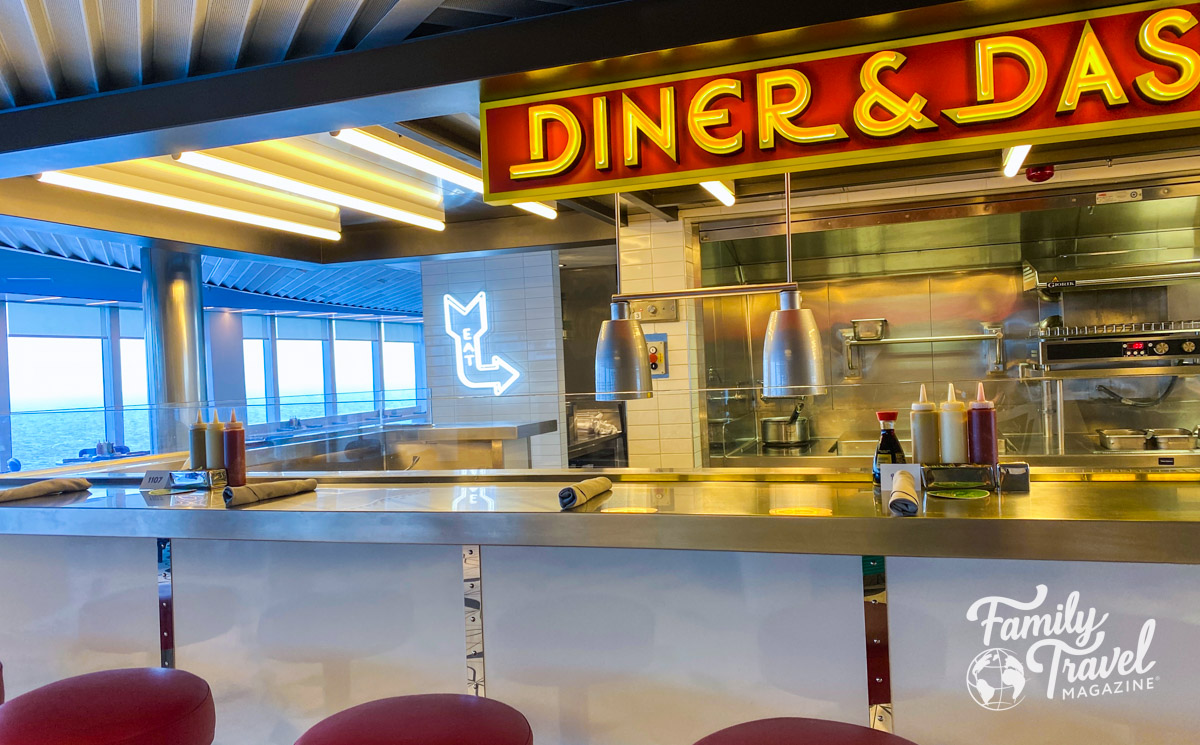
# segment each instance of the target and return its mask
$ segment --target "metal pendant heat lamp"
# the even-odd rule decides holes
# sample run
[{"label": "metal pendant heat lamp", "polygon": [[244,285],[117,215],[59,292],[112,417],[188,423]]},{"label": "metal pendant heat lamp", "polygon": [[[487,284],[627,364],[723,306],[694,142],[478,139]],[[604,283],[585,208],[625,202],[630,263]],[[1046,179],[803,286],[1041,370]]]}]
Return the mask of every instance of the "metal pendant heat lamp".
[{"label": "metal pendant heat lamp", "polygon": [[[641,324],[630,317],[630,301],[684,300],[775,293],[780,296],[780,309],[771,313],[764,344],[763,395],[767,398],[788,398],[825,393],[826,376],[820,335],[812,311],[802,308],[798,285],[792,280],[790,176],[785,174],[785,199],[787,262],[787,283],[703,287],[679,291],[650,291],[612,295],[611,320],[603,322],[597,344],[596,369],[596,399],[603,401],[631,400],[652,397],[649,354]],[[618,290],[620,286],[619,250],[620,205],[617,194],[618,258]]]},{"label": "metal pendant heat lamp", "polygon": [[[614,297],[611,307],[611,319],[603,322],[598,336],[595,365],[596,400],[601,401],[615,401],[640,399],[652,397],[651,371],[647,344],[640,322],[630,317],[630,307],[628,301],[618,300]],[[620,194],[614,194],[617,241],[617,279],[618,293],[620,288]]]},{"label": "metal pendant heat lamp", "polygon": [[[799,290],[780,291],[780,309],[771,312],[765,335],[763,353],[763,398],[782,398],[823,393],[827,382],[820,334],[812,311],[801,307],[801,296]],[[793,283],[793,269],[791,227],[791,193],[790,174],[785,174],[784,202],[785,206],[785,234],[787,282]]]}]

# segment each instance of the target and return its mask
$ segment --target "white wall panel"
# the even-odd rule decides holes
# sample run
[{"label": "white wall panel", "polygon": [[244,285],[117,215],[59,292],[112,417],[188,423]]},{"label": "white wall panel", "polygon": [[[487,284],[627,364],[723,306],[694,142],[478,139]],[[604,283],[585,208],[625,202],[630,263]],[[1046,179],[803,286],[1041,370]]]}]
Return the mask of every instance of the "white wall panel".
[{"label": "white wall panel", "polygon": [[519,708],[532,722],[536,742],[557,745],[686,745],[713,731],[743,721],[770,716],[809,716],[866,724],[868,719],[861,558],[674,551],[484,547],[482,557],[487,695]]},{"label": "white wall panel", "polygon": [[69,676],[116,668],[155,666],[159,664],[156,545],[154,539],[128,539],[16,536],[7,535],[0,539],[0,656],[9,698]]},{"label": "white wall panel", "polygon": [[291,745],[303,731],[320,719],[354,705],[383,697],[432,692],[464,692],[466,686],[461,547],[176,540],[174,550],[176,640],[178,665],[205,677],[213,688],[218,710],[217,745]]}]

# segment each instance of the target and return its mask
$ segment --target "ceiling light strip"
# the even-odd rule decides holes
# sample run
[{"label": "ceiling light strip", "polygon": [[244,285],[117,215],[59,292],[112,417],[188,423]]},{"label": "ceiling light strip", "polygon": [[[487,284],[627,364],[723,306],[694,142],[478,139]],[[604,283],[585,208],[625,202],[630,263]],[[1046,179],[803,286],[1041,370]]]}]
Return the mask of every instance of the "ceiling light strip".
[{"label": "ceiling light strip", "polygon": [[342,235],[336,231],[235,209],[200,202],[59,171],[48,171],[39,175],[38,180],[45,183],[197,214],[333,241],[339,241]]},{"label": "ceiling light strip", "polygon": [[[434,159],[364,131],[355,129],[348,129],[332,133],[333,137],[345,143],[443,180],[456,184],[477,193],[483,193],[484,187],[482,178],[464,170]],[[555,219],[558,213],[554,207],[541,202],[517,202],[514,206],[548,219]]]},{"label": "ceiling light strip", "polygon": [[516,207],[542,217],[553,220],[558,216],[557,210],[550,206],[540,202],[517,202],[512,205]]},{"label": "ceiling light strip", "polygon": [[348,129],[332,133],[334,138],[382,157],[463,187],[478,193],[483,193],[483,183],[481,178],[367,133],[356,129]]},{"label": "ceiling light strip", "polygon": [[1004,161],[1003,172],[1006,177],[1011,178],[1015,177],[1020,171],[1031,149],[1031,145],[1025,144],[1015,146],[1006,150],[1004,154]]},{"label": "ceiling light strip", "polygon": [[728,184],[721,181],[706,181],[699,184],[721,202],[724,206],[729,207],[734,206],[736,199],[734,193]]},{"label": "ceiling light strip", "polygon": [[446,229],[444,222],[374,202],[237,163],[204,153],[188,151],[177,156],[180,162],[198,168],[307,197],[336,204],[342,207],[360,211],[438,231]]}]

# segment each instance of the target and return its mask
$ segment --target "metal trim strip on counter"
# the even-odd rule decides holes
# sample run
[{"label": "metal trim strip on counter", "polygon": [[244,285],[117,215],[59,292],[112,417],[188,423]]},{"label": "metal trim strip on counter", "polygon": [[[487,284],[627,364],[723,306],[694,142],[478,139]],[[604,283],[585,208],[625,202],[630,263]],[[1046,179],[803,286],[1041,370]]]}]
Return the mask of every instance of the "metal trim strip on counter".
[{"label": "metal trim strip on counter", "polygon": [[[559,470],[481,469],[423,471],[256,472],[248,477],[249,484],[295,478],[314,478],[322,485],[400,486],[434,484],[520,484],[572,482],[584,478],[603,476],[616,483],[797,483],[858,484],[871,482],[871,456],[804,456],[793,458],[760,458],[778,465],[774,467],[755,467],[743,460],[743,467],[696,469],[686,471],[651,469],[581,469]],[[1132,451],[1104,451],[1104,465],[1080,465],[1081,456],[1020,456],[1031,465],[1031,482],[1200,482],[1200,453],[1150,450]],[[84,476],[96,487],[133,487],[140,484],[143,473],[91,473],[84,469],[77,469],[70,474]],[[45,477],[22,473],[0,474],[0,489],[35,483]],[[1176,465],[1159,467],[1155,460],[1163,454],[1176,456]],[[807,465],[791,466],[789,460]]]},{"label": "metal trim strip on counter", "polygon": [[[1118,484],[1035,484],[1031,494],[996,495],[977,502],[931,501],[920,518],[889,517],[869,491],[851,483],[820,518],[769,514],[759,506],[722,506],[721,495],[692,495],[693,504],[651,515],[596,511],[558,513],[555,487],[543,494],[533,483],[527,495],[508,485],[509,494],[495,498],[498,507],[525,511],[453,512],[431,500],[429,494],[446,486],[414,487],[408,495],[401,487],[327,487],[330,493],[284,498],[245,509],[226,510],[218,494],[205,504],[147,506],[125,491],[65,507],[43,502],[37,505],[0,507],[0,534],[322,542],[674,549],[778,553],[1200,564],[1200,518],[1193,507],[1195,486],[1148,482],[1126,491]],[[829,500],[830,485],[795,483],[795,491],[769,487],[787,501]],[[728,483],[718,488],[728,496]]]}]

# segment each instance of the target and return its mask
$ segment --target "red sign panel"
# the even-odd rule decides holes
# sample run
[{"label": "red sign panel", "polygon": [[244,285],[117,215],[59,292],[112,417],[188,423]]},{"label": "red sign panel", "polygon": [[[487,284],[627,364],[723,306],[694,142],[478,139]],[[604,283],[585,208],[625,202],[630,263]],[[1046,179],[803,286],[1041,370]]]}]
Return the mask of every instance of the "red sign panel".
[{"label": "red sign panel", "polygon": [[1200,4],[1152,2],[1073,15],[671,76],[482,104],[486,198],[493,203],[585,195],[810,169],[1200,126],[1200,29],[1197,25]]}]

